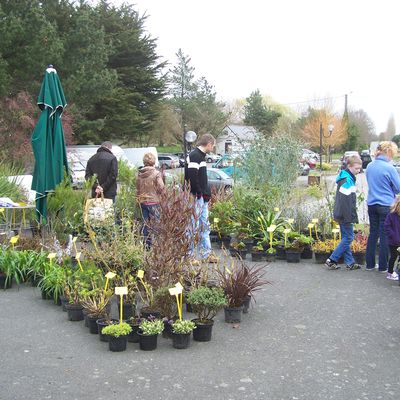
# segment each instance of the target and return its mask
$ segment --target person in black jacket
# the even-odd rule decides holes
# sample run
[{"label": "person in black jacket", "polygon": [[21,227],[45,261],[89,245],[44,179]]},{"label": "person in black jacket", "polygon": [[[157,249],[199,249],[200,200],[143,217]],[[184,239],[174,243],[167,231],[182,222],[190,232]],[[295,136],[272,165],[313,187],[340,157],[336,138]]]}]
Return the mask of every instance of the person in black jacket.
[{"label": "person in black jacket", "polygon": [[360,172],[362,165],[361,159],[357,156],[351,156],[347,158],[347,166],[345,170],[342,170],[336,178],[337,188],[333,216],[340,226],[341,237],[341,241],[331,255],[326,261],[325,265],[327,268],[335,270],[340,268],[337,264],[338,260],[343,256],[348,270],[360,269],[360,265],[356,264],[350,248],[352,242],[354,238],[354,231],[353,224],[358,222],[356,198],[356,175]]},{"label": "person in black jacket", "polygon": [[198,139],[197,146],[188,156],[185,168],[185,180],[188,184],[191,192],[196,198],[196,207],[198,218],[199,240],[199,250],[200,258],[209,262],[217,262],[216,257],[211,254],[210,229],[208,214],[208,202],[211,196],[211,192],[208,183],[207,173],[206,154],[211,152],[215,145],[215,138],[210,134],[205,134]]},{"label": "person in black jacket", "polygon": [[87,180],[96,174],[96,179],[92,189],[92,197],[100,196],[103,192],[104,198],[111,199],[115,202],[115,198],[117,193],[118,160],[112,152],[112,143],[106,140],[100,147],[95,155],[94,155],[88,160],[86,168],[85,179]]}]

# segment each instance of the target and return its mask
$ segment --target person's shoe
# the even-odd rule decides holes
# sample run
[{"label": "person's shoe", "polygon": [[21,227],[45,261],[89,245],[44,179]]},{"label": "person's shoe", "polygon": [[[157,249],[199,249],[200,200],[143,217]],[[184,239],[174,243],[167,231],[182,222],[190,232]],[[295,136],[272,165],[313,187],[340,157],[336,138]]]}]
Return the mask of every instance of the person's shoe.
[{"label": "person's shoe", "polygon": [[349,270],[354,270],[361,269],[361,265],[357,264],[358,263],[354,263],[350,265],[346,265],[346,269]]},{"label": "person's shoe", "polygon": [[383,273],[387,273],[388,269],[380,270],[379,268],[378,272]]},{"label": "person's shoe", "polygon": [[210,254],[207,259],[205,259],[206,262],[211,263],[217,263],[219,262],[219,258],[215,255],[214,254]]},{"label": "person's shoe", "polygon": [[375,269],[375,267],[366,267],[365,270],[368,271],[374,271]]},{"label": "person's shoe", "polygon": [[396,281],[398,280],[398,276],[396,272],[392,272],[394,273],[387,273],[386,279],[387,277],[387,279]]},{"label": "person's shoe", "polygon": [[341,268],[337,263],[333,261],[328,258],[325,263],[325,265],[328,269],[332,270],[336,270]]}]

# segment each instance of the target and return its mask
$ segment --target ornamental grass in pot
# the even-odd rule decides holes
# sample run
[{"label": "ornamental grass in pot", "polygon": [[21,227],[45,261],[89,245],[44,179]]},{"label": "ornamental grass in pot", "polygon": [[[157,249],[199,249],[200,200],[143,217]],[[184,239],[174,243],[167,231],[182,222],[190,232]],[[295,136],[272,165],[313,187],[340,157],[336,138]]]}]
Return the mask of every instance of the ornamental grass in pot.
[{"label": "ornamental grass in pot", "polygon": [[158,336],[164,329],[164,322],[159,319],[151,319],[147,320],[142,320],[141,324],[140,324],[138,333],[139,339],[140,349],[145,351],[149,351],[153,350],[157,348],[157,344]]},{"label": "ornamental grass in pot", "polygon": [[240,323],[243,309],[243,305],[247,300],[249,296],[253,297],[255,291],[259,290],[263,285],[271,283],[263,279],[265,272],[265,266],[249,266],[243,261],[233,261],[229,267],[221,268],[217,268],[217,272],[219,279],[219,284],[227,297],[228,303],[225,309],[225,322],[232,323]]},{"label": "ornamental grass in pot", "polygon": [[190,338],[191,334],[196,327],[196,325],[193,321],[187,320],[176,320],[172,325],[172,337],[173,347],[177,349],[185,349],[189,347],[190,343]]},{"label": "ornamental grass in pot", "polygon": [[192,320],[196,326],[196,330],[193,331],[193,339],[196,341],[201,341],[203,342],[211,340],[212,332],[212,328],[214,323],[213,319],[221,308],[227,305],[227,298],[222,288],[211,288],[203,286],[191,289],[187,296],[187,300],[192,306],[197,318]]},{"label": "ornamental grass in pot", "polygon": [[109,339],[109,350],[115,352],[123,351],[126,350],[128,336],[132,329],[130,325],[125,322],[121,322],[117,324],[108,325],[102,329],[102,335],[108,335]]},{"label": "ornamental grass in pot", "polygon": [[97,289],[87,290],[82,293],[83,297],[82,303],[83,307],[87,310],[87,319],[89,330],[91,334],[99,334],[97,320],[101,319],[105,319],[109,317],[110,309],[110,299],[112,295],[112,290]]}]

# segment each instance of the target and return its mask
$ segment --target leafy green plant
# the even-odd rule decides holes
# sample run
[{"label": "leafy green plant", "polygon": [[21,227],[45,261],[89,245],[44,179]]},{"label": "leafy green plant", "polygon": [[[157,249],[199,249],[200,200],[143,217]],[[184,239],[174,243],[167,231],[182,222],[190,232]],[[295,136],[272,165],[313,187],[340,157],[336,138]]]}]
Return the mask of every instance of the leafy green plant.
[{"label": "leafy green plant", "polygon": [[206,321],[214,318],[220,309],[227,305],[227,299],[223,289],[219,288],[198,287],[193,289],[188,293],[187,298],[187,302],[192,305],[195,312],[197,316],[200,321]]},{"label": "leafy green plant", "polygon": [[176,320],[172,325],[172,329],[173,333],[178,334],[187,334],[192,332],[196,327],[195,323],[189,320]]},{"label": "leafy green plant", "polygon": [[107,335],[109,335],[115,337],[125,336],[129,334],[132,330],[132,328],[129,324],[125,322],[122,322],[118,324],[112,324],[107,326],[102,329],[102,334]]},{"label": "leafy green plant", "polygon": [[11,282],[14,279],[18,286],[23,281],[26,274],[25,273],[24,265],[21,261],[22,257],[25,254],[15,250],[9,249],[0,249],[0,270],[5,276],[5,287],[7,287]]},{"label": "leafy green plant", "polygon": [[164,325],[163,321],[158,319],[153,319],[155,320],[143,320],[140,325],[139,328],[144,335],[155,335],[161,333],[164,329]]},{"label": "leafy green plant", "polygon": [[107,290],[96,288],[98,289],[87,290],[82,292],[83,299],[81,303],[84,308],[88,311],[88,315],[92,317],[96,317],[101,318],[107,316],[107,306],[113,293],[111,290]]},{"label": "leafy green plant", "polygon": [[46,269],[45,273],[38,283],[38,287],[44,292],[52,296],[56,303],[60,297],[64,295],[64,291],[66,284],[67,280],[67,276],[65,268],[61,267],[56,264],[52,264],[50,268]]}]

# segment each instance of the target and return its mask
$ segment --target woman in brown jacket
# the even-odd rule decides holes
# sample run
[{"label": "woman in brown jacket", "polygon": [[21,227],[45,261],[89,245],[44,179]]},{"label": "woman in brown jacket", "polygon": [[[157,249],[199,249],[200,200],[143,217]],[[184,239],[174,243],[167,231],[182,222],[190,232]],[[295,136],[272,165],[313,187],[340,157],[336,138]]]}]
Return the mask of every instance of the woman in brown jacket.
[{"label": "woman in brown jacket", "polygon": [[160,195],[164,188],[164,184],[161,173],[155,167],[156,157],[151,153],[146,153],[143,158],[144,167],[139,170],[136,184],[138,201],[140,204],[143,220],[143,234],[146,247],[150,247],[151,243],[151,240],[148,223],[151,217],[157,216],[160,200]]}]

